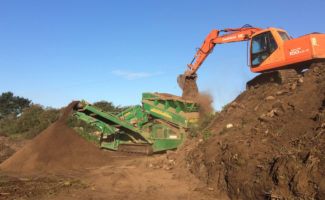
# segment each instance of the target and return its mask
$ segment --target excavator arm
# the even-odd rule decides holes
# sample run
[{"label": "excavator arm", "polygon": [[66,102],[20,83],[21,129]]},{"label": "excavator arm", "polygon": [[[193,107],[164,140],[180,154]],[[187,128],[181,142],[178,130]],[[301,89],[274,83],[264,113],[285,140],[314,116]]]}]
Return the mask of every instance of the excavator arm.
[{"label": "excavator arm", "polygon": [[[243,26],[245,27],[231,29],[217,30],[215,29],[211,31],[204,41],[202,45],[197,51],[191,63],[192,64],[188,64],[187,74],[190,75],[194,75],[204,61],[214,48],[216,44],[229,43],[234,42],[245,41],[250,39],[252,35],[258,31],[262,30],[262,29],[254,27],[248,26]],[[227,33],[222,35],[219,34],[223,32]]]},{"label": "excavator arm", "polygon": [[[251,25],[246,25],[240,28],[219,30],[215,29],[211,31],[204,41],[200,48],[197,51],[191,63],[187,65],[188,67],[184,74],[179,75],[177,79],[178,84],[183,91],[182,97],[186,99],[195,99],[198,93],[198,89],[196,83],[196,79],[197,77],[196,72],[200,67],[209,54],[211,53],[217,43],[218,44],[236,42],[250,40],[251,36],[262,29],[250,26]],[[226,33],[221,35],[220,33]]]}]

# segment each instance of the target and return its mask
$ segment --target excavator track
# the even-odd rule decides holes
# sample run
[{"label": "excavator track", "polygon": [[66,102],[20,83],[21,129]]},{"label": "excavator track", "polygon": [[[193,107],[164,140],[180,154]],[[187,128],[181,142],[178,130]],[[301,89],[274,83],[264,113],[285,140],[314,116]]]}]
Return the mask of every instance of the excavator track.
[{"label": "excavator track", "polygon": [[120,144],[118,147],[118,151],[122,152],[133,153],[149,155],[151,155],[153,154],[153,150],[152,145],[148,144]]},{"label": "excavator track", "polygon": [[307,67],[294,67],[286,69],[283,69],[275,71],[262,73],[246,83],[246,89],[257,87],[260,85],[272,82],[275,83],[281,84],[290,83],[297,81],[299,79],[299,75],[303,69],[310,69],[317,68],[315,67],[321,68],[325,67],[325,61],[323,60],[319,60],[308,64]]},{"label": "excavator track", "polygon": [[280,84],[291,83],[297,81],[299,78],[297,71],[294,69],[281,69],[283,70],[279,70],[270,72],[266,72],[259,75],[254,78],[246,83],[246,89],[250,89],[258,86],[261,85],[269,83],[276,83]]},{"label": "excavator track", "polygon": [[311,64],[310,69],[317,68],[315,67],[321,68],[325,67],[325,61],[321,61],[319,62],[315,62]]}]

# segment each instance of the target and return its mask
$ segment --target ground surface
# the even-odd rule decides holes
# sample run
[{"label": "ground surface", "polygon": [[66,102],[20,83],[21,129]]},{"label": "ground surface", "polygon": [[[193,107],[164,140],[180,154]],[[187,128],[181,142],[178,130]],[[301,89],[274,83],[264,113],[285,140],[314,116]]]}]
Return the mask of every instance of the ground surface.
[{"label": "ground surface", "polygon": [[151,157],[132,155],[125,153],[124,154],[115,152],[112,156],[114,161],[107,165],[89,170],[90,172],[76,176],[89,184],[88,188],[77,193],[64,193],[54,198],[67,199],[138,199],[148,200],[165,199],[203,199],[214,199],[196,190],[195,184],[182,181],[174,177],[173,172],[162,169],[152,169],[150,166],[151,159],[155,159],[155,156]]},{"label": "ground surface", "polygon": [[92,199],[96,200],[107,199],[144,199],[148,200],[153,199],[157,200],[164,199],[178,199],[182,200],[199,199],[205,200],[216,199],[206,194],[198,187],[197,182],[187,182],[176,177],[173,171],[160,168],[155,170],[150,164],[161,157],[161,155],[145,156],[116,152],[108,151],[104,153],[113,160],[100,167],[91,167],[91,168],[60,172],[49,174],[17,174],[10,172],[0,171],[0,199],[86,199]]},{"label": "ground surface", "polygon": [[[11,139],[1,138],[0,143],[0,158],[5,161],[0,164],[0,199],[156,199],[280,199],[325,199],[325,64],[318,63],[292,82],[284,84],[269,83],[255,86],[245,91],[223,109],[207,126],[202,129],[199,137],[187,141],[175,151],[170,151],[165,154],[157,154],[152,157],[108,151],[101,151],[86,141],[64,123],[75,102],[70,104],[60,119],[17,151],[19,144],[10,145]],[[211,102],[207,94],[205,102]]]}]

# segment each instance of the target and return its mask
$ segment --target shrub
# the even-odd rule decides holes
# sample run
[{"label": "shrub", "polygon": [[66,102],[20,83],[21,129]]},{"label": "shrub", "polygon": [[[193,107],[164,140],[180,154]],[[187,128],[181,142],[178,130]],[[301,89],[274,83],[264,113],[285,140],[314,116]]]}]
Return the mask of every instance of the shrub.
[{"label": "shrub", "polygon": [[34,137],[48,127],[52,123],[57,120],[60,114],[60,110],[52,108],[44,108],[40,105],[34,104],[29,107],[24,108],[22,114],[18,117],[13,116],[15,115],[10,115],[5,117],[0,120],[0,133],[5,134],[9,136],[18,135],[25,138],[30,139]]},{"label": "shrub", "polygon": [[197,125],[190,128],[188,132],[188,138],[195,138],[201,136],[204,138],[202,139],[206,139],[211,136],[211,131],[207,128],[208,126],[215,117],[215,114],[208,114],[202,119],[201,119]]}]

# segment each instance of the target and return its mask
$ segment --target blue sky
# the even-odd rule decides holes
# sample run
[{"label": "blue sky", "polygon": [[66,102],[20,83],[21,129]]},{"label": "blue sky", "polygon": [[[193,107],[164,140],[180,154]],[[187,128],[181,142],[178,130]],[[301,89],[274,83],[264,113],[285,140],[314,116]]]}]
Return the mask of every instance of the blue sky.
[{"label": "blue sky", "polygon": [[[176,81],[177,76],[186,70],[186,65],[192,60],[196,48],[200,46],[211,29],[236,28],[248,23],[259,28],[275,27],[285,29],[294,38],[313,32],[325,32],[325,0],[267,1],[258,1],[178,0],[131,0],[127,1],[93,0],[29,0],[0,0],[0,92],[12,91],[16,95],[31,99],[35,103],[58,108],[67,105],[70,101],[84,99],[89,102],[104,100],[110,101],[117,105],[132,105],[140,103],[142,92],[161,92],[182,95]],[[246,82],[257,75],[249,71],[247,64],[247,42],[217,45],[198,72],[198,85],[200,90],[210,92],[214,99],[214,107],[218,110],[233,99],[245,89]]]}]

